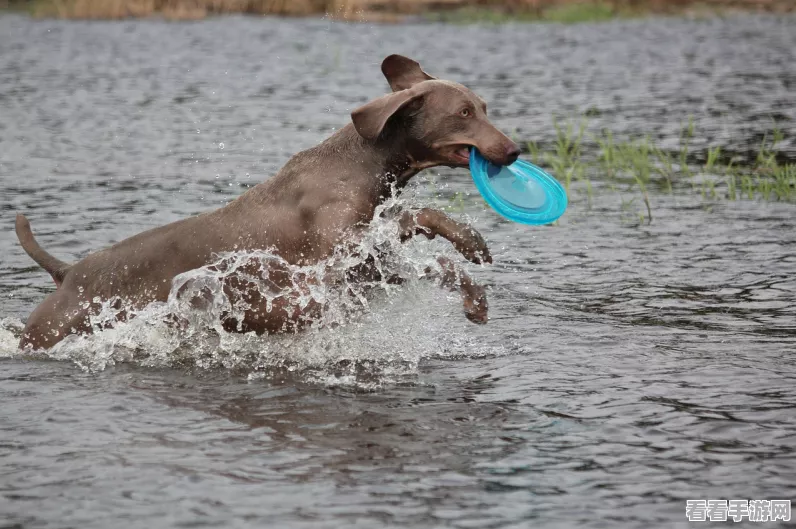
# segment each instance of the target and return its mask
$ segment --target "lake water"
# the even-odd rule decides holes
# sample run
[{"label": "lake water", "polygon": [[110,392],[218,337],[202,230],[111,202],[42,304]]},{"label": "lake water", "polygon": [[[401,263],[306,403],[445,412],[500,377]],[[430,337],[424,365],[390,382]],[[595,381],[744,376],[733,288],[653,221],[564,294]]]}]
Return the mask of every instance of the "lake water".
[{"label": "lake water", "polygon": [[[312,20],[228,17],[192,23],[39,21],[0,15],[0,450],[0,526],[25,528],[190,527],[368,528],[687,527],[686,499],[796,499],[796,205],[775,202],[713,200],[682,186],[652,193],[653,223],[639,222],[640,199],[594,179],[592,197],[574,192],[568,212],[554,228],[512,225],[484,207],[466,170],[426,171],[404,200],[415,205],[447,204],[455,192],[468,194],[463,213],[488,239],[495,264],[468,268],[489,290],[491,322],[479,327],[464,320],[459,300],[429,285],[412,284],[373,301],[369,311],[339,328],[280,338],[223,337],[177,349],[157,326],[127,327],[62,348],[47,358],[24,358],[15,349],[22,322],[54,285],[24,253],[12,232],[15,212],[27,214],[43,246],[68,262],[146,229],[220,206],[276,172],[293,153],[316,143],[347,122],[349,110],[387,90],[378,65],[391,52],[415,57],[434,75],[466,83],[489,102],[491,119],[505,131],[548,147],[555,139],[552,119],[589,115],[589,130],[609,129],[625,139],[649,134],[662,147],[676,149],[682,125],[694,117],[696,158],[712,146],[746,157],[776,125],[783,132],[780,158],[796,161],[796,18],[749,16],[704,20],[661,19],[580,25],[451,26],[427,24],[385,26]],[[406,259],[422,259],[451,249],[439,240],[409,244]]]}]

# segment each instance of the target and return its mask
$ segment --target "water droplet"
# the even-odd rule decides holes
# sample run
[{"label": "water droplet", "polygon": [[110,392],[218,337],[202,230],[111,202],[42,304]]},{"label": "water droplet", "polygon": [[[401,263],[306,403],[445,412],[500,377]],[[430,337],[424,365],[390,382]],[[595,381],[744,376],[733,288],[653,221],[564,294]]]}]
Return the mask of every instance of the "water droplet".
[{"label": "water droplet", "polygon": [[222,151],[223,150],[225,146],[223,142],[221,143],[219,143],[219,147]]}]

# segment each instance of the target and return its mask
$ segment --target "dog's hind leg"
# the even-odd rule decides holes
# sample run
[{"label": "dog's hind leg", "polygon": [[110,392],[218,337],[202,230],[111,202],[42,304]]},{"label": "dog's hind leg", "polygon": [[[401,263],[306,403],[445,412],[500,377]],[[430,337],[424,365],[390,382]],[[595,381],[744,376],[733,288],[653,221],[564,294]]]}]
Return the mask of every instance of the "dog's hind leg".
[{"label": "dog's hind leg", "polygon": [[28,319],[19,343],[19,349],[48,349],[69,334],[90,334],[92,330],[89,318],[89,312],[81,306],[80,301],[67,290],[59,289],[50,294],[34,311]]}]

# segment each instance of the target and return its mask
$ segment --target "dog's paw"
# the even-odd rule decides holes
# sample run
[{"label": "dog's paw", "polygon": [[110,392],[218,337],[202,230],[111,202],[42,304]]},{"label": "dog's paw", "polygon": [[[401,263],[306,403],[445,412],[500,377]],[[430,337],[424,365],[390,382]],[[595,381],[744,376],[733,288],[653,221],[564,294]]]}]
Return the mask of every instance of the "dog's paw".
[{"label": "dog's paw", "polygon": [[492,264],[493,260],[489,252],[488,248],[484,244],[484,247],[474,252],[471,257],[468,257],[468,259],[475,264]]},{"label": "dog's paw", "polygon": [[476,264],[493,263],[490,252],[485,240],[479,232],[473,228],[468,226],[462,226],[456,246],[457,249],[467,260]]},{"label": "dog's paw", "polygon": [[473,285],[463,292],[463,300],[465,316],[473,323],[484,324],[488,323],[488,304],[486,296],[486,291],[484,287],[479,285]]}]

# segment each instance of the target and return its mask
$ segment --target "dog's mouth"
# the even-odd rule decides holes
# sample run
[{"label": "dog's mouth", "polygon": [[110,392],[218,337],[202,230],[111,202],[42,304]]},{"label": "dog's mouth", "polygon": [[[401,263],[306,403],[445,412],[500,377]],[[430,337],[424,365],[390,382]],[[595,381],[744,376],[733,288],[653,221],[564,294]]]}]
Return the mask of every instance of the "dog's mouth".
[{"label": "dog's mouth", "polygon": [[466,167],[470,165],[469,164],[470,150],[471,146],[467,145],[460,144],[451,146],[450,150],[450,154],[448,155],[449,161],[453,162],[457,166],[462,166]]}]

